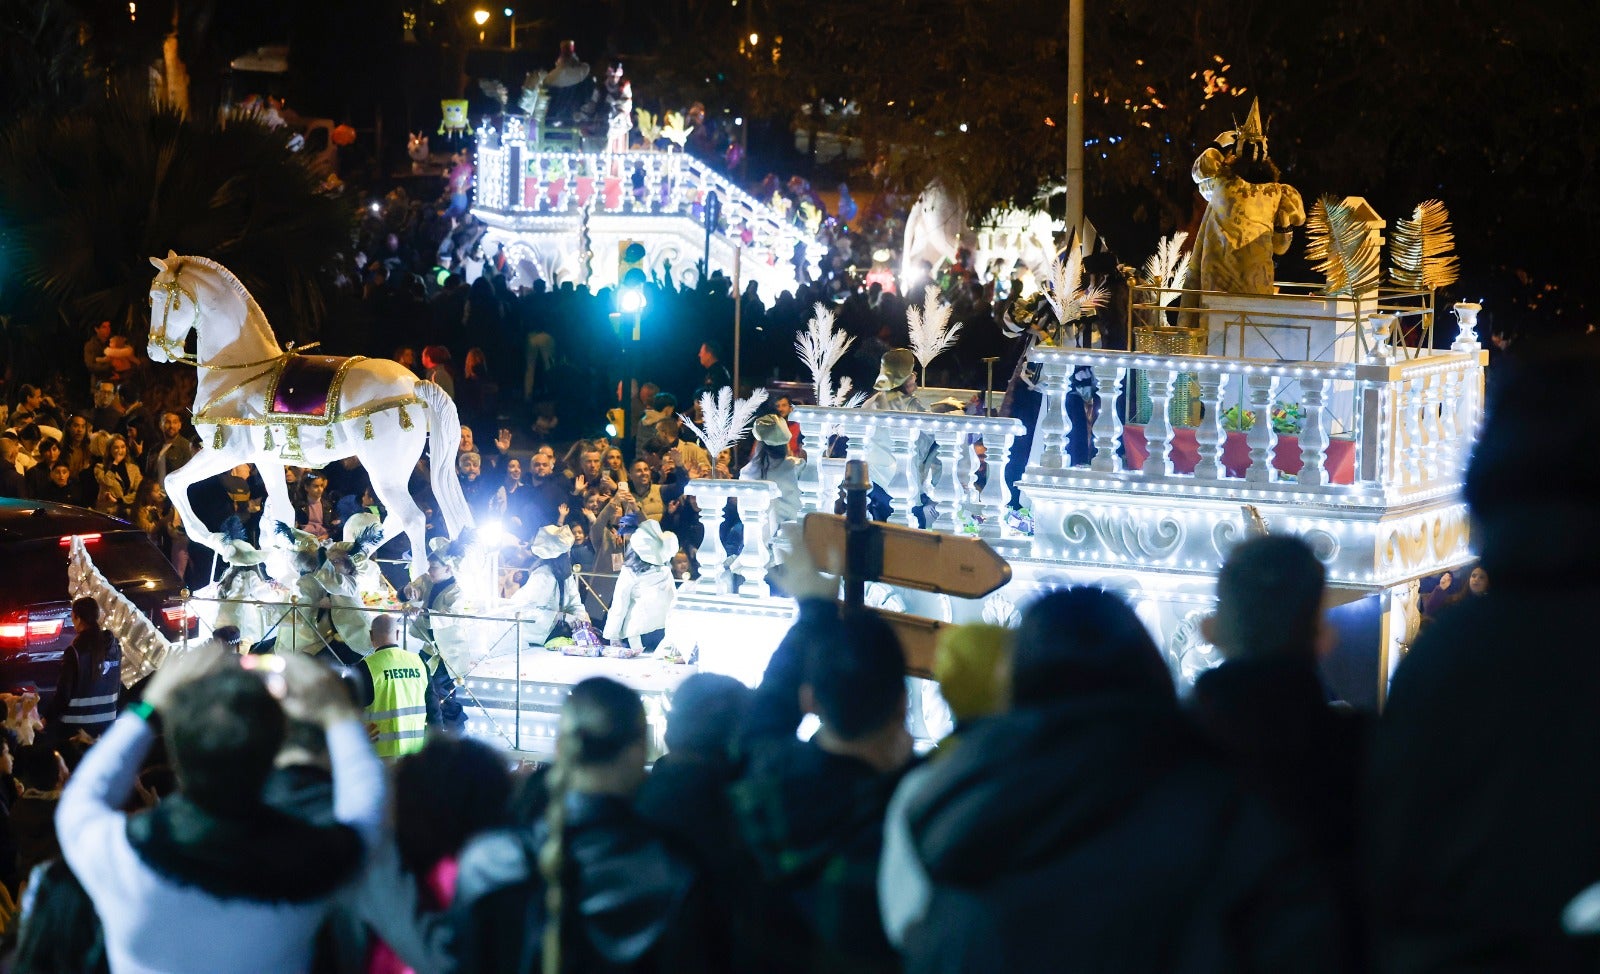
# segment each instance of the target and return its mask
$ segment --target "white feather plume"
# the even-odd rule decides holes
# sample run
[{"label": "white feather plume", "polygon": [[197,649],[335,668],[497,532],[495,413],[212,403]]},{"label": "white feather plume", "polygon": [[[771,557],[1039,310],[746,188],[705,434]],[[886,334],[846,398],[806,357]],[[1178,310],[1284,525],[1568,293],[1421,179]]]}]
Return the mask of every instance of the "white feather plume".
[{"label": "white feather plume", "polygon": [[932,284],[925,289],[924,306],[920,309],[913,305],[907,307],[907,315],[910,345],[915,358],[924,370],[935,358],[952,347],[962,327],[960,323],[951,324],[952,307],[941,300],[939,289]]},{"label": "white feather plume", "polygon": [[715,395],[708,391],[701,395],[703,427],[697,425],[687,417],[682,417],[680,422],[697,436],[713,461],[723,452],[739,442],[749,430],[758,407],[768,399],[768,391],[764,388],[756,389],[749,398],[735,400],[729,387],[724,386]]},{"label": "white feather plume", "polygon": [[1092,310],[1102,305],[1107,297],[1107,290],[1101,285],[1083,286],[1083,259],[1078,247],[1069,247],[1066,259],[1053,258],[1047,268],[1042,288],[1059,324],[1065,328]]},{"label": "white feather plume", "polygon": [[1188,272],[1192,251],[1184,251],[1184,244],[1188,237],[1187,231],[1177,231],[1171,237],[1163,238],[1158,242],[1157,250],[1146,262],[1143,269],[1143,281],[1150,286],[1164,289],[1160,300],[1163,306],[1172,304],[1178,297],[1178,289],[1182,287]]},{"label": "white feather plume", "polygon": [[832,386],[832,371],[855,340],[836,328],[834,312],[820,302],[815,305],[815,316],[808,322],[806,331],[797,336],[795,346],[802,362],[811,374],[816,402],[820,406],[834,406],[847,395],[850,380],[846,377],[841,380],[836,393]]}]

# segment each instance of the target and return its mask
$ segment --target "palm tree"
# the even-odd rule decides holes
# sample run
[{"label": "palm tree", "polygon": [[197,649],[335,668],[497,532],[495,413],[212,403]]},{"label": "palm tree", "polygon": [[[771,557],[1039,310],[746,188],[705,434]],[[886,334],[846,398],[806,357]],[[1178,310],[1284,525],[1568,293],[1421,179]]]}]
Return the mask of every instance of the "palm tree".
[{"label": "palm tree", "polygon": [[75,102],[87,87],[86,80],[89,66],[85,49],[79,42],[79,21],[70,8],[59,0],[0,0],[0,118],[10,118],[26,106]]},{"label": "palm tree", "polygon": [[317,331],[325,308],[324,295],[340,254],[349,251],[354,215],[349,202],[323,191],[324,175],[288,148],[283,130],[271,130],[252,117],[235,115],[220,122],[182,116],[170,107],[155,106],[141,93],[116,93],[65,114],[37,113],[20,118],[0,138],[0,281],[33,289],[71,323],[111,319],[136,339],[147,329],[147,298],[151,273],[146,257],[173,251],[210,257],[227,265],[251,289],[282,337],[303,340]]}]

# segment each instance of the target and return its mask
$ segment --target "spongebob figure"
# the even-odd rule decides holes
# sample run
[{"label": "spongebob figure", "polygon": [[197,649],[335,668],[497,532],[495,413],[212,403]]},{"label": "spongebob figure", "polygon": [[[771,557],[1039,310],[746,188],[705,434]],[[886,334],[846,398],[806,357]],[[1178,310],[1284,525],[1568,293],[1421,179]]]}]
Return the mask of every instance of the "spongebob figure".
[{"label": "spongebob figure", "polygon": [[437,134],[446,135],[453,137],[472,134],[472,129],[468,120],[468,102],[464,99],[441,99],[442,121]]}]

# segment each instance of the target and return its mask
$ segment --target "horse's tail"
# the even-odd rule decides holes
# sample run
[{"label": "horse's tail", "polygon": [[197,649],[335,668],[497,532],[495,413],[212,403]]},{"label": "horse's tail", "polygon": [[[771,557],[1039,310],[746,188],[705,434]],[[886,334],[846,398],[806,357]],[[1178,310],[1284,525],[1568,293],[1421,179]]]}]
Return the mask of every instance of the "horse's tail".
[{"label": "horse's tail", "polygon": [[430,472],[432,490],[444,516],[448,533],[452,537],[459,537],[461,532],[474,524],[473,514],[468,506],[455,471],[457,453],[460,441],[460,424],[456,406],[440,386],[430,381],[422,380],[415,383],[415,391],[432,414],[433,419],[429,426]]}]

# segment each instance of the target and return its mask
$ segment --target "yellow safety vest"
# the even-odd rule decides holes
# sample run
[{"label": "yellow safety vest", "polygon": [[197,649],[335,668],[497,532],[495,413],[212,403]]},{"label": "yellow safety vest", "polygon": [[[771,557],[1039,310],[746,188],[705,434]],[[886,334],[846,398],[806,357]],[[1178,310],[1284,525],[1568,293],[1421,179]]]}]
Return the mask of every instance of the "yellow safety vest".
[{"label": "yellow safety vest", "polygon": [[366,712],[366,720],[377,727],[375,750],[381,758],[390,759],[421,750],[424,742],[425,724],[425,696],[427,681],[419,654],[394,646],[377,649],[364,660],[372,679],[374,694],[373,702]]}]

